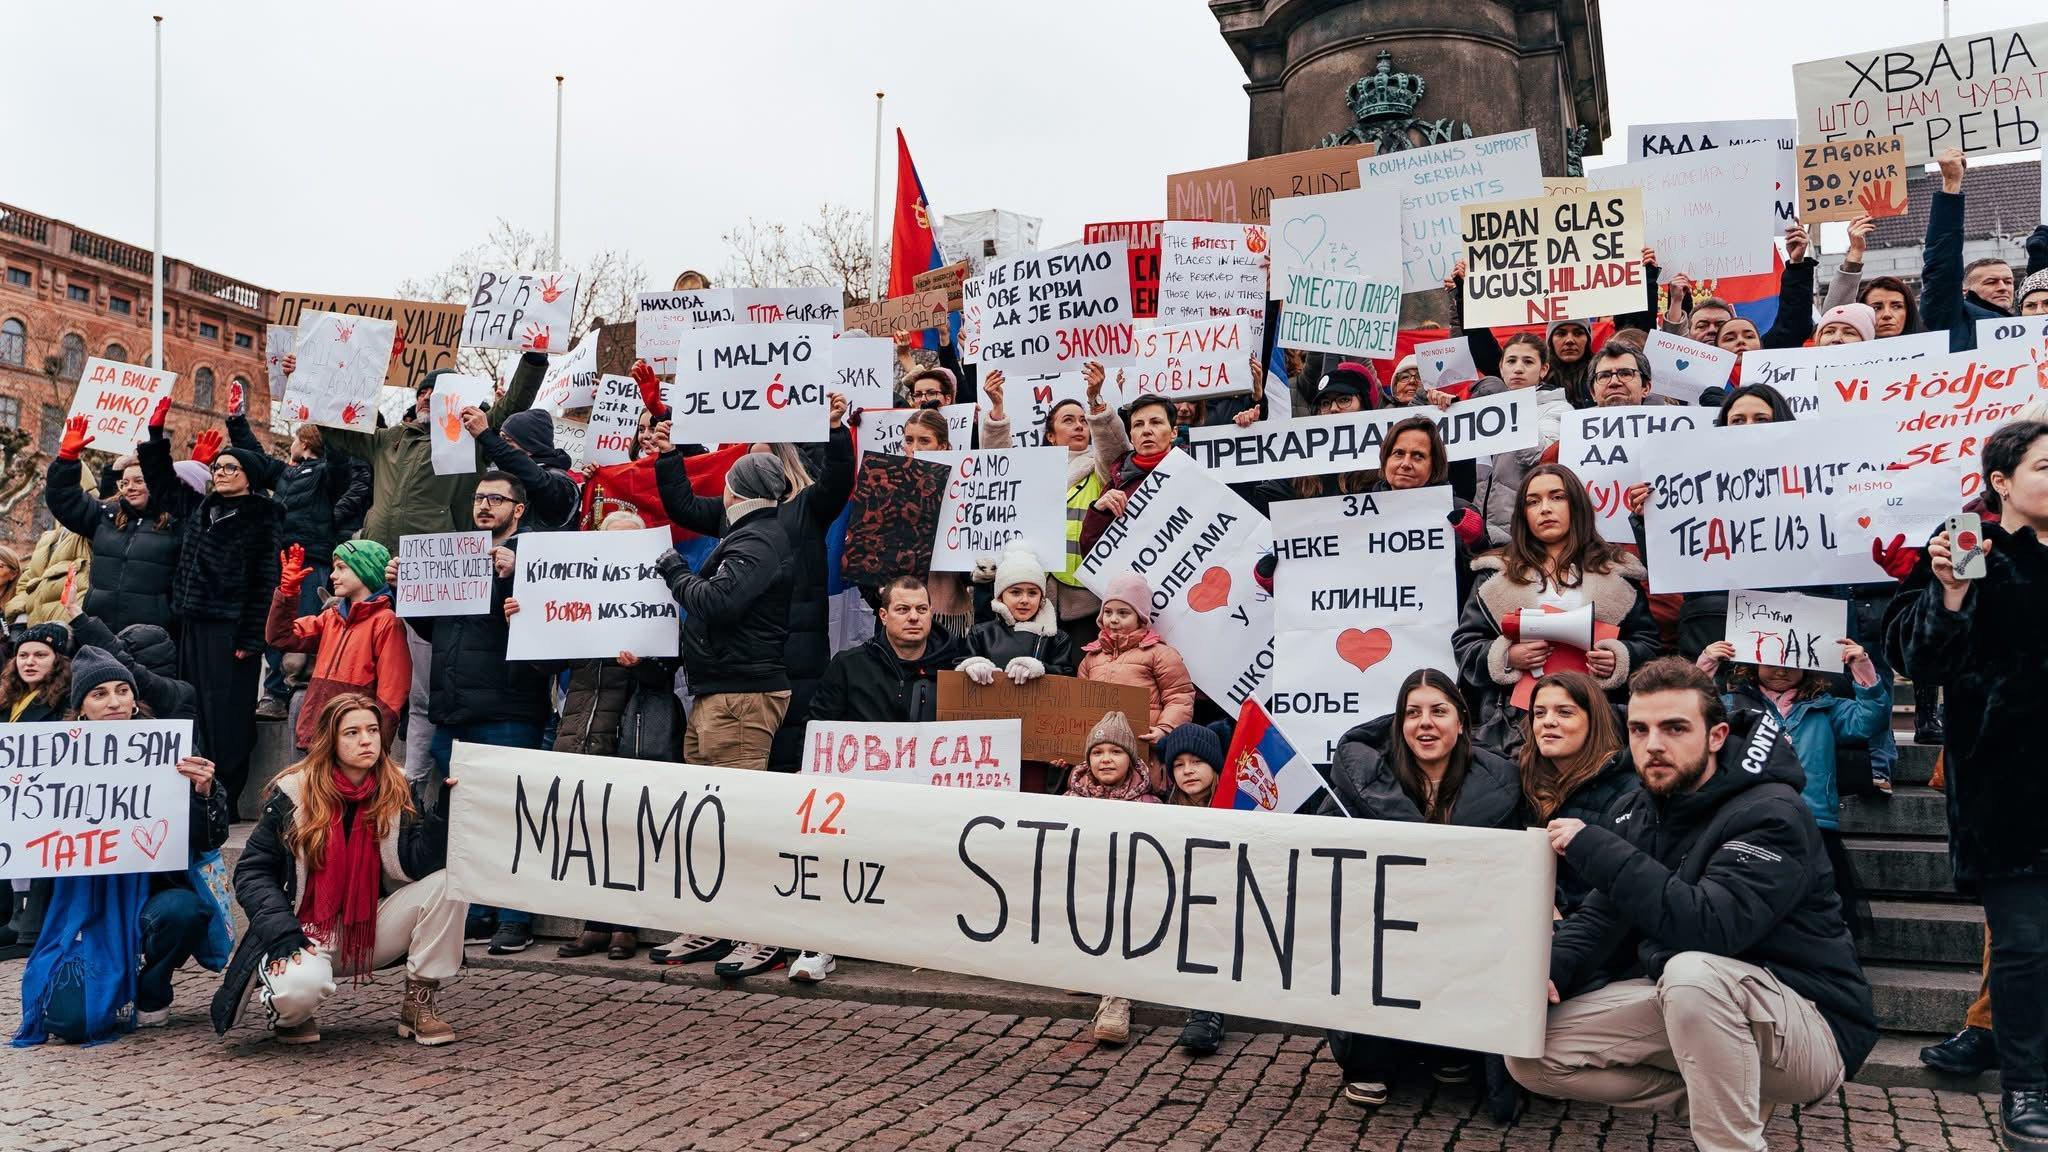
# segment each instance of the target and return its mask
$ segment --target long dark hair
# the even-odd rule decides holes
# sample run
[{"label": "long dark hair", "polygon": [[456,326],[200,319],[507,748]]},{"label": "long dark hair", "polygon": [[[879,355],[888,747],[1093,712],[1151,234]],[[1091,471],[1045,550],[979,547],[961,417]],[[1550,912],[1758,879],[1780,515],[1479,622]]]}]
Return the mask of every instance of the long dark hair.
[{"label": "long dark hair", "polygon": [[1906,284],[1898,277],[1886,275],[1863,281],[1858,290],[1856,301],[1867,304],[1869,293],[1874,290],[1887,290],[1900,294],[1904,299],[1905,322],[1901,335],[1923,332],[1924,328],[1916,293],[1908,288]]},{"label": "long dark hair", "polygon": [[1407,432],[1420,432],[1426,435],[1431,456],[1431,465],[1427,485],[1432,486],[1445,484],[1448,480],[1447,450],[1437,421],[1427,416],[1411,416],[1398,421],[1389,428],[1379,446],[1380,465],[1383,476],[1390,453],[1399,437]]},{"label": "long dark hair", "polygon": [[[1425,823],[1446,823],[1453,810],[1472,761],[1469,708],[1454,679],[1433,668],[1423,667],[1409,674],[1401,684],[1393,712],[1387,759],[1389,767],[1402,790],[1422,813]],[[1419,762],[1408,747],[1405,736],[1405,716],[1410,696],[1417,688],[1435,688],[1445,695],[1458,715],[1460,731],[1451,751],[1443,777],[1432,798]]]},{"label": "long dark hair", "polygon": [[1713,424],[1717,427],[1726,426],[1730,409],[1737,400],[1747,397],[1754,397],[1764,400],[1771,409],[1773,423],[1793,422],[1795,416],[1783,394],[1772,385],[1759,383],[1740,386],[1728,393],[1714,419]]},{"label": "long dark hair", "polygon": [[[1518,489],[1507,546],[1503,549],[1504,575],[1514,583],[1528,583],[1546,573],[1560,587],[1577,587],[1586,573],[1607,573],[1617,565],[1620,554],[1598,535],[1595,513],[1589,495],[1571,469],[1559,463],[1542,463],[1529,470]],[[1556,476],[1562,483],[1571,518],[1565,543],[1566,561],[1552,572],[1548,548],[1535,538],[1528,527],[1526,501],[1533,481],[1546,476]]]},{"label": "long dark hair", "polygon": [[[1532,708],[1522,718],[1524,743],[1518,759],[1524,795],[1537,822],[1547,822],[1573,793],[1596,776],[1622,745],[1611,705],[1597,682],[1584,672],[1568,671],[1543,676],[1537,683],[1531,697]],[[1539,752],[1535,734],[1534,701],[1543,691],[1554,687],[1565,692],[1588,717],[1586,740],[1579,752],[1562,762],[1552,761]]]},{"label": "long dark hair", "polygon": [[[1371,487],[1372,472],[1351,471],[1335,475],[1332,487],[1336,490],[1328,495],[1363,493]],[[1325,478],[1320,475],[1312,474],[1293,478],[1289,484],[1296,498],[1306,499],[1324,496]]]}]

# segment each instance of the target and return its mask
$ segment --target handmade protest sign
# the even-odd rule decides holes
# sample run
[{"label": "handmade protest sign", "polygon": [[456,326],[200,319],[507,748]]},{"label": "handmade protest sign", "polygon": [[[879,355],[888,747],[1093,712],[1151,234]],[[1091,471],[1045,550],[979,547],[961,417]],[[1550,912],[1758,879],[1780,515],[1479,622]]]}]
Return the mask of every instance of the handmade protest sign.
[{"label": "handmade protest sign", "polygon": [[637,382],[627,376],[605,375],[600,378],[600,384],[590,410],[585,460],[600,466],[621,463],[631,458],[631,450],[639,432],[639,418],[643,405]]},{"label": "handmade protest sign", "polygon": [[1016,719],[912,723],[863,723],[812,719],[806,724],[804,771],[819,776],[969,789],[1016,791],[1021,767],[1020,722]]},{"label": "handmade protest sign", "polygon": [[1268,222],[1271,205],[1278,199],[1340,191],[1358,187],[1357,162],[1374,154],[1376,145],[1364,144],[1311,149],[1167,176],[1168,219],[1261,225]]},{"label": "handmade protest sign", "polygon": [[456,743],[451,760],[450,900],[743,939],[788,940],[841,955],[1180,1005],[1478,1051],[1537,1057],[1543,1050],[1555,859],[1542,833],[1225,811],[778,774]]},{"label": "handmade protest sign", "polygon": [[1045,374],[1078,369],[1084,362],[1097,361],[1111,368],[1132,363],[1133,345],[1126,246],[1120,240],[1097,244],[1078,244],[988,263],[980,279],[980,361],[1009,375]]},{"label": "handmade protest sign", "polygon": [[513,595],[521,609],[510,618],[506,658],[518,660],[615,657],[622,651],[642,657],[673,657],[679,650],[678,605],[654,564],[673,542],[669,529],[655,528],[601,532],[528,533],[519,537],[514,573]]},{"label": "handmade protest sign", "polygon": [[1163,324],[1236,315],[1251,319],[1254,342],[1262,341],[1268,294],[1268,235],[1261,225],[1220,224],[1170,220],[1162,225],[1159,300],[1159,319]]},{"label": "handmade protest sign", "polygon": [[598,366],[600,338],[597,333],[586,333],[567,354],[551,358],[532,405],[558,417],[563,411],[589,407],[594,402],[600,374]]},{"label": "handmade protest sign", "polygon": [[1799,145],[1798,187],[1801,220],[1806,223],[1853,220],[1861,216],[1884,217],[1902,215],[1907,211],[1906,172],[1903,140],[1895,135]]},{"label": "handmade protest sign", "polygon": [[52,877],[60,878],[184,870],[188,865],[192,784],[176,771],[176,764],[194,748],[191,720],[69,721],[0,724],[0,880]]},{"label": "handmade protest sign", "polygon": [[678,292],[639,292],[634,323],[635,355],[657,374],[664,376],[673,374],[682,332],[692,327],[691,308],[701,297],[698,291]]},{"label": "handmade protest sign", "polygon": [[1568,319],[1582,319],[1640,310],[1646,299],[1641,258],[1644,234],[1641,190],[1632,188],[1460,206],[1467,273],[1464,283],[1464,323],[1469,327],[1533,324]]},{"label": "handmade protest sign", "polygon": [[1831,370],[1821,374],[1820,407],[1823,415],[1833,419],[1873,419],[1891,428],[1888,435],[1880,427],[1879,440],[1889,442],[1878,459],[1907,468],[1968,460],[1961,495],[1965,500],[1978,494],[1983,478],[1974,464],[1984,440],[2035,400],[2048,398],[2048,369],[2039,350],[2020,343],[2005,343],[1966,352]]},{"label": "handmade protest sign", "polygon": [[1158,316],[1158,296],[1160,284],[1161,228],[1163,220],[1146,220],[1086,224],[1083,230],[1083,242],[1092,244],[1120,240],[1126,243],[1130,285],[1131,315],[1135,318],[1152,318]]},{"label": "handmade protest sign", "polygon": [[1471,353],[1468,336],[1458,336],[1441,340],[1422,342],[1413,347],[1424,387],[1441,389],[1478,380],[1479,373]]},{"label": "handmade protest sign", "polygon": [[2041,126],[2048,107],[2037,61],[2048,61],[2048,24],[2037,24],[1869,51],[1847,53],[1794,65],[1793,74],[1801,143],[1898,134],[1904,141],[1903,163],[1910,166],[1931,162],[1944,148],[1957,147],[1969,155],[1987,155],[2042,147]]},{"label": "handmade protest sign", "polygon": [[1655,250],[1663,276],[1682,273],[1697,279],[1768,273],[1774,268],[1777,151],[1774,142],[1758,142],[1685,155],[1662,156],[1587,172],[1588,187],[1596,192],[1636,187],[1642,194],[1643,243]]},{"label": "handmade protest sign", "polygon": [[1259,352],[1249,319],[1235,316],[1141,329],[1136,334],[1136,363],[1131,373],[1134,392],[1191,400],[1248,391],[1252,388],[1252,366]]},{"label": "handmade protest sign", "polygon": [[1837,551],[1868,553],[1872,544],[1920,547],[1945,528],[1946,518],[1962,510],[1964,475],[1976,471],[1959,458],[1909,469],[1887,469],[1853,473],[1838,480],[1837,515],[1842,524]]},{"label": "handmade protest sign", "polygon": [[896,331],[916,332],[928,329],[937,329],[942,345],[950,339],[948,296],[944,289],[931,289],[868,304],[856,304],[845,309],[844,324],[847,330],[857,329],[875,338],[891,339]]},{"label": "handmade protest sign", "polygon": [[296,369],[287,382],[286,403],[292,420],[357,431],[374,430],[376,412],[396,336],[396,322],[373,317],[326,312],[300,312],[297,328]]},{"label": "handmade protest sign", "polygon": [[1181,652],[1196,686],[1226,708],[1238,708],[1245,699],[1265,697],[1274,660],[1271,601],[1256,581],[1254,568],[1272,542],[1267,519],[1181,450],[1175,449],[1138,484],[1121,515],[1110,524],[1079,565],[1077,575],[1096,596],[1107,595],[1110,578],[1127,570],[1144,576],[1152,593],[1151,615],[1154,629]]},{"label": "handmade protest sign", "polygon": [[832,329],[822,324],[743,324],[696,327],[682,333],[676,377],[663,390],[681,438],[704,443],[761,442],[816,442],[828,439],[830,418],[827,390],[834,380]]},{"label": "handmade protest sign", "polygon": [[265,327],[265,345],[266,381],[273,406],[281,403],[287,378],[283,368],[283,360],[294,353],[296,338],[295,327],[287,325],[271,324]]},{"label": "handmade protest sign", "polygon": [[74,393],[68,417],[86,417],[94,448],[118,455],[128,452],[148,437],[148,422],[160,399],[171,397],[177,374],[94,357],[87,360]]},{"label": "handmade protest sign", "polygon": [[967,278],[962,285],[964,301],[961,311],[960,354],[963,364],[976,364],[980,363],[980,348],[982,340],[982,323],[985,289],[985,280],[978,275]]},{"label": "handmade protest sign", "polygon": [[572,469],[581,469],[586,460],[589,436],[589,425],[587,419],[577,419],[564,416],[554,420],[554,446],[568,456]]},{"label": "handmade protest sign", "polygon": [[1798,122],[1793,119],[1751,119],[1698,122],[1656,123],[1630,126],[1627,135],[1627,154],[1632,160],[1685,154],[1766,141],[1776,146],[1776,163],[1773,171],[1776,199],[1776,232],[1782,235],[1787,224],[1796,218],[1797,159],[1795,149]]},{"label": "handmade protest sign", "polygon": [[396,335],[383,384],[415,391],[431,371],[456,368],[458,344],[463,329],[464,309],[463,304],[294,292],[274,293],[270,322],[275,325],[301,325],[303,313],[328,312],[351,317],[368,317],[392,322]]},{"label": "handmade protest sign", "polygon": [[1132,721],[1134,730],[1142,735],[1150,703],[1149,691],[1142,687],[1049,674],[1018,685],[1001,676],[988,686],[974,684],[962,673],[944,670],[939,674],[935,716],[942,722],[1014,722],[1020,725],[1020,754],[1024,760],[1081,762],[1086,758],[1085,738],[1109,711],[1121,711]]},{"label": "handmade protest sign", "polygon": [[[904,431],[908,421],[919,409],[882,408],[861,411],[860,427],[857,431],[860,452],[901,454]],[[949,444],[960,450],[973,443],[974,427],[978,406],[972,403],[941,406],[937,410],[947,423]]]},{"label": "handmade protest sign", "polygon": [[1400,196],[1401,257],[1405,292],[1421,292],[1439,289],[1462,254],[1459,205],[1473,202],[1526,199],[1543,195],[1541,162],[1534,130],[1446,142],[1433,146],[1376,154],[1358,161],[1361,188],[1383,183],[1393,186]]},{"label": "handmade protest sign", "polygon": [[1760,348],[1744,353],[1741,360],[1740,384],[1770,384],[1784,396],[1795,416],[1803,417],[1820,409],[1824,374],[1831,380],[1835,370],[1903,360],[1916,360],[1932,356],[1946,356],[1949,351],[1949,335],[1945,331],[1914,333],[1865,342],[1855,342],[1824,347],[1777,349]]},{"label": "handmade protest sign", "polygon": [[477,452],[475,440],[464,424],[460,414],[465,408],[481,406],[490,401],[494,384],[487,378],[445,373],[435,378],[430,411],[432,470],[438,475],[469,473],[477,471]]},{"label": "handmade protest sign", "polygon": [[940,503],[953,470],[923,459],[877,454],[862,457],[850,507],[845,543],[841,558],[841,576],[847,583],[876,588],[900,574],[929,571],[937,530]]},{"label": "handmade protest sign", "polygon": [[490,609],[495,573],[492,558],[491,533],[479,531],[402,535],[399,541],[397,579],[394,588],[396,613],[402,618],[482,614]]},{"label": "handmade protest sign", "polygon": [[1567,412],[1561,421],[1557,460],[1571,469],[1585,487],[1596,512],[1600,537],[1615,544],[1634,544],[1635,538],[1624,499],[1627,488],[1645,480],[1645,439],[1673,430],[1687,430],[1712,424],[1712,410],[1659,405],[1592,408]]},{"label": "handmade protest sign", "polygon": [[[1054,407],[1066,400],[1081,405],[1083,414],[1087,411],[1086,382],[1084,373],[1076,372],[1055,375],[1029,377],[1011,385],[1006,401],[1011,424],[1011,444],[1016,447],[1040,447],[1046,445],[1046,420]],[[1103,383],[1102,402],[1110,408],[1120,408],[1126,399],[1114,377],[1106,377]]]},{"label": "handmade protest sign", "polygon": [[541,273],[509,273],[487,270],[478,272],[469,294],[461,341],[464,347],[555,353],[569,348],[579,275],[572,271]]},{"label": "handmade protest sign", "polygon": [[1890,579],[1868,554],[1838,553],[1835,545],[1844,531],[1835,508],[1835,483],[1856,468],[1800,422],[1670,431],[1646,440],[1642,454],[1645,481],[1652,487],[1644,518],[1650,583],[1659,593],[1882,582]]},{"label": "handmade protest sign", "polygon": [[[1993,344],[2022,342],[2048,353],[2048,315],[2009,317],[1991,317],[1978,320],[1976,326],[1976,345],[1980,350]],[[1947,351],[1945,343],[1939,352]]]},{"label": "handmade protest sign", "polygon": [[1692,404],[1709,388],[1726,388],[1738,362],[1738,354],[1657,329],[1648,333],[1642,349],[1651,366],[1652,393]]},{"label": "handmade protest sign", "polygon": [[1275,556],[1274,611],[1276,665],[1267,711],[1314,762],[1329,763],[1344,732],[1363,720],[1391,712],[1402,680],[1419,667],[1432,667],[1458,675],[1450,640],[1458,619],[1450,488],[1437,486],[1274,503],[1272,517]]},{"label": "handmade protest sign", "polygon": [[1188,453],[1216,479],[1226,484],[1336,472],[1378,469],[1380,442],[1388,428],[1402,419],[1420,415],[1434,417],[1445,438],[1447,460],[1459,461],[1537,446],[1537,410],[1529,390],[1513,390],[1455,404],[1444,410],[1427,407],[1378,410],[1258,422],[1243,430],[1229,425],[1189,429]]},{"label": "handmade protest sign", "polygon": [[1064,557],[1066,548],[1064,489],[1066,452],[1047,448],[1014,448],[997,450],[922,452],[917,458],[946,465],[951,471],[940,507],[930,570],[972,572],[978,558],[1001,553],[1009,542],[1021,539],[1049,567]]},{"label": "handmade protest sign", "polygon": [[1268,236],[1272,243],[1272,288],[1284,301],[1274,341],[1286,347],[1368,357],[1386,356],[1394,352],[1401,297],[1400,249],[1395,238],[1384,225],[1399,212],[1399,190],[1389,182],[1342,192],[1289,198],[1274,203]]},{"label": "handmade protest sign", "polygon": [[[963,285],[972,268],[968,260],[961,260],[914,275],[912,279],[913,292],[920,294],[937,290],[947,292],[947,311],[960,311],[964,301]],[[854,327],[849,320],[847,327]]]},{"label": "handmade protest sign", "polygon": [[1840,641],[1847,638],[1847,601],[1795,593],[1737,590],[1728,592],[1725,636],[1735,650],[1735,661],[1827,673],[1840,673],[1844,670]]},{"label": "handmade protest sign", "polygon": [[874,408],[888,409],[894,405],[894,344],[892,339],[884,336],[842,335],[835,340],[833,347],[833,363],[836,380],[832,389],[845,397],[850,411]]}]

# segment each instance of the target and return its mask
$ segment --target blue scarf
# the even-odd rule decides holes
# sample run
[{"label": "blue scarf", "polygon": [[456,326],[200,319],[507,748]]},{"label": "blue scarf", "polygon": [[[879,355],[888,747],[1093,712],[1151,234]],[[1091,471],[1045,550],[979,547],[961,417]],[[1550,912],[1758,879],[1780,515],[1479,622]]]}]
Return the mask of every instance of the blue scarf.
[{"label": "blue scarf", "polygon": [[134,1005],[141,947],[140,914],[149,894],[149,874],[134,873],[53,880],[52,896],[38,940],[21,977],[22,1023],[12,1042],[16,1048],[43,1044],[53,1024],[65,1039],[92,1044],[115,1038],[134,1028]]}]

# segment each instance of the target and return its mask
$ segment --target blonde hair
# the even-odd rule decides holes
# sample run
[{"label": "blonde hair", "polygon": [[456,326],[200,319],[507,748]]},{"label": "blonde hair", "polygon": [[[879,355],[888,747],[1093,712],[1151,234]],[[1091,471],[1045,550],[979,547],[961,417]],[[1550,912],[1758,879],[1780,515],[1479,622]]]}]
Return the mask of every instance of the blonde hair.
[{"label": "blonde hair", "polygon": [[634,511],[618,509],[606,514],[599,526],[599,531],[620,530],[639,530],[647,527],[643,518]]},{"label": "blonde hair", "polygon": [[789,499],[811,486],[815,481],[796,446],[789,443],[772,443],[769,451],[780,463],[789,482],[789,490],[783,500]]}]

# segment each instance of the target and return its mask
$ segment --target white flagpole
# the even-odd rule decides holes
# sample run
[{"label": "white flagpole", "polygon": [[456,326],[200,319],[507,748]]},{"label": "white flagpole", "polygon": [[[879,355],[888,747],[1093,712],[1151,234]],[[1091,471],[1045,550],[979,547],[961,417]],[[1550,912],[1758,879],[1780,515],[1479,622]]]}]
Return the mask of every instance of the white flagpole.
[{"label": "white flagpole", "polygon": [[151,308],[151,365],[161,371],[165,365],[163,350],[163,275],[162,208],[163,147],[162,142],[162,67],[161,32],[162,16],[153,16],[155,27],[154,155],[152,291]]},{"label": "white flagpole", "polygon": [[[885,273],[881,266],[881,253],[879,236],[880,172],[882,161],[883,137],[882,133],[884,92],[878,90],[876,94],[876,110],[871,211],[871,280],[869,297],[871,301],[880,300],[882,279]],[[886,332],[874,335],[888,336]]]},{"label": "white flagpole", "polygon": [[562,167],[563,103],[563,75],[557,75],[557,111],[554,186],[554,200],[552,254],[549,271],[559,271],[561,260],[561,201]]}]

